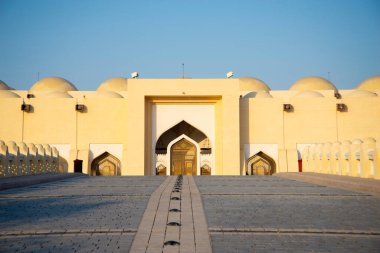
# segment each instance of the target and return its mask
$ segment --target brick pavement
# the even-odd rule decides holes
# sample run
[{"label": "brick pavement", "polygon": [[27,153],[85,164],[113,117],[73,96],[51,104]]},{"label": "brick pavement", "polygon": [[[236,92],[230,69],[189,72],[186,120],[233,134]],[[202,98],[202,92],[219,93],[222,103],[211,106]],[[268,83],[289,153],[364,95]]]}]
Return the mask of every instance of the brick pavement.
[{"label": "brick pavement", "polygon": [[380,180],[371,179],[367,178],[361,178],[346,176],[335,175],[318,173],[306,172],[301,173],[279,173],[274,175],[279,177],[283,177],[292,180],[294,180],[327,186],[344,189],[349,189],[364,192],[376,196],[380,197]]},{"label": "brick pavement", "polygon": [[0,177],[0,190],[12,189],[13,188],[22,187],[39,184],[62,180],[74,177],[79,177],[85,175],[78,173],[67,173],[63,174],[53,174],[31,175],[22,176],[8,177]]},{"label": "brick pavement", "polygon": [[37,185],[0,191],[0,252],[106,252],[128,252],[152,192],[165,180],[161,177],[76,177],[68,179]]},{"label": "brick pavement", "polygon": [[[380,201],[373,192],[356,191],[323,186],[274,176],[262,177],[184,177],[181,181],[176,177],[78,177],[25,187],[0,191],[0,252],[175,252],[255,252],[380,252]],[[177,241],[179,245],[164,245],[170,241]],[[169,222],[177,222],[181,226],[168,226]],[[181,212],[169,212],[176,208]]]},{"label": "brick pavement", "polygon": [[380,246],[380,202],[378,198],[368,193],[346,190],[323,186],[272,176],[273,177],[214,177],[210,179],[198,176],[195,180],[201,193],[214,252],[379,252]]}]

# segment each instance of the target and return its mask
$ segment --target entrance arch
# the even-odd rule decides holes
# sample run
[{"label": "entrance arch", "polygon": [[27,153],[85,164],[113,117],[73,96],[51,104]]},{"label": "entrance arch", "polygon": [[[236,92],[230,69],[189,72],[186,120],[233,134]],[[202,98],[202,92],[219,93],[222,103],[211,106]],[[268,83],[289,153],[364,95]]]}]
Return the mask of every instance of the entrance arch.
[{"label": "entrance arch", "polygon": [[246,170],[247,175],[271,175],[275,173],[276,171],[276,164],[274,160],[271,157],[260,151],[256,154],[249,158],[247,162],[247,172]]},{"label": "entrance arch", "polygon": [[91,175],[94,176],[119,176],[121,175],[120,166],[121,168],[119,159],[107,152],[105,152],[99,156],[92,161],[91,166]]},{"label": "entrance arch", "polygon": [[209,139],[203,132],[191,125],[185,121],[180,122],[163,133],[158,139],[155,146],[155,154],[166,154],[169,150],[167,149],[170,143],[174,140],[178,138],[179,136],[184,135],[188,137],[199,145],[202,154],[211,154],[211,144]]},{"label": "entrance arch", "polygon": [[170,151],[170,162],[171,166],[170,173],[172,175],[197,175],[197,147],[191,142],[185,138],[182,138],[171,146]]}]

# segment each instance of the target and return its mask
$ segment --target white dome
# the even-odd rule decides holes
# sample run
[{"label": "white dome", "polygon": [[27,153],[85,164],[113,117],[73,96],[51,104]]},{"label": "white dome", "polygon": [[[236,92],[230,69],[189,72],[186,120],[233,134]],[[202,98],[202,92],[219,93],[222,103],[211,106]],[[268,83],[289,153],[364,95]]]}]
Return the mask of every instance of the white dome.
[{"label": "white dome", "polygon": [[239,78],[240,87],[240,91],[270,91],[270,90],[269,86],[262,81],[256,78],[252,77],[243,77]]},{"label": "white dome", "polygon": [[306,77],[299,80],[293,84],[290,88],[290,90],[304,91],[311,90],[332,90],[337,91],[336,87],[329,81],[321,77],[318,77],[313,76],[309,77]]},{"label": "white dome", "polygon": [[378,75],[370,78],[364,81],[356,87],[356,89],[361,90],[365,90],[375,92],[380,90],[380,75]]},{"label": "white dome", "polygon": [[37,92],[51,92],[55,91],[62,92],[72,91],[76,91],[77,89],[74,85],[65,79],[58,77],[48,77],[43,79],[42,79],[35,83],[30,89],[30,93]]},{"label": "white dome", "polygon": [[115,78],[113,78],[106,81],[101,84],[97,89],[97,91],[127,91],[127,78],[119,77]]}]

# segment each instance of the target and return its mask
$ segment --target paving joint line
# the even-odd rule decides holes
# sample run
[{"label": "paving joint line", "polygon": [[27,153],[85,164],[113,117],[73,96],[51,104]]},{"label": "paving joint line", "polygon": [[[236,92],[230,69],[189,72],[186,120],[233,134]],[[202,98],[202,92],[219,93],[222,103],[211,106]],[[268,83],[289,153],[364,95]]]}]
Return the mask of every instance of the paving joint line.
[{"label": "paving joint line", "polygon": [[287,194],[288,193],[251,193],[246,194],[244,193],[240,194],[240,193],[213,193],[203,193],[200,195],[205,196],[298,196],[317,197],[321,196],[326,197],[366,197],[364,196],[372,197],[372,195],[368,194],[310,194],[294,193],[296,194],[291,193]]},{"label": "paving joint line", "polygon": [[30,236],[51,235],[65,235],[69,234],[78,235],[82,235],[103,234],[133,234],[137,232],[137,229],[70,229],[68,230],[46,230],[24,231],[1,231],[0,233],[0,237],[11,236]]},{"label": "paving joint line", "polygon": [[25,196],[1,196],[0,194],[0,199],[21,199],[40,198],[63,198],[82,197],[150,197],[151,195],[144,194],[140,195],[139,194],[125,195],[117,195],[111,194],[113,195],[41,195],[35,196],[37,195]]},{"label": "paving joint line", "polygon": [[364,236],[365,235],[380,236],[380,231],[375,231],[353,230],[345,230],[323,229],[293,229],[271,228],[209,228],[209,232],[212,234],[233,233],[239,234],[240,233],[253,234],[257,233],[264,234],[307,234],[314,235],[318,234],[329,235],[342,235],[340,236],[349,235],[360,235]]}]

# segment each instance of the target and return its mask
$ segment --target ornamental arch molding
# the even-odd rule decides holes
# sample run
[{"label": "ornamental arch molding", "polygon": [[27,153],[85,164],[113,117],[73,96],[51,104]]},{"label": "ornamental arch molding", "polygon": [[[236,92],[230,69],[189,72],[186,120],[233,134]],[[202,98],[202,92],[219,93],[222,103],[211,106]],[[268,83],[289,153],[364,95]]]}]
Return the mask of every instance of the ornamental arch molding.
[{"label": "ornamental arch molding", "polygon": [[201,154],[211,154],[211,144],[209,139],[203,132],[191,125],[185,121],[182,121],[177,124],[166,131],[159,137],[156,143],[155,150],[155,154],[167,154],[168,150],[168,145],[175,139],[182,135],[188,136],[189,138],[193,140],[199,145]]},{"label": "ornamental arch molding", "polygon": [[247,169],[246,174],[249,175],[271,175],[275,173],[276,171],[276,164],[274,160],[269,156],[263,152],[261,151],[250,157],[247,161]]},{"label": "ornamental arch molding", "polygon": [[120,176],[121,174],[121,165],[120,160],[111,154],[107,152],[104,152],[104,153],[100,155],[93,160],[91,164],[91,175],[94,176]]}]

